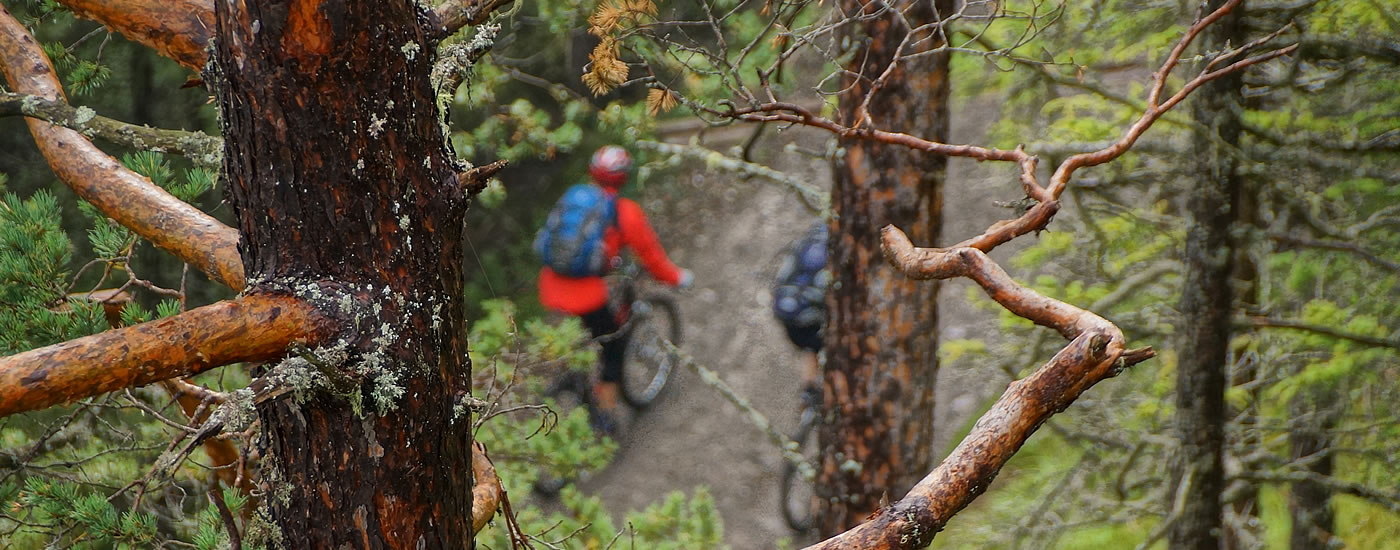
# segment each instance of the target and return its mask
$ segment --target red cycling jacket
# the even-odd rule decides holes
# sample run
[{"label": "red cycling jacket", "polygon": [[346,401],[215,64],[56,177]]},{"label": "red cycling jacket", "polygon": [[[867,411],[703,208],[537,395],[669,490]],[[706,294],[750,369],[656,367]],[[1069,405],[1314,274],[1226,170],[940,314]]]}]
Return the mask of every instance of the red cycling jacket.
[{"label": "red cycling jacket", "polygon": [[[617,223],[605,229],[604,238],[605,250],[609,258],[617,258],[624,245],[631,249],[645,269],[658,281],[673,286],[679,285],[682,271],[670,261],[640,206],[632,200],[618,197],[615,202]],[[547,266],[540,271],[538,282],[540,303],[547,308],[575,315],[580,315],[599,309],[606,304],[608,295],[607,285],[603,277],[570,278],[558,275]],[[613,196],[616,192],[605,187],[605,191]]]}]

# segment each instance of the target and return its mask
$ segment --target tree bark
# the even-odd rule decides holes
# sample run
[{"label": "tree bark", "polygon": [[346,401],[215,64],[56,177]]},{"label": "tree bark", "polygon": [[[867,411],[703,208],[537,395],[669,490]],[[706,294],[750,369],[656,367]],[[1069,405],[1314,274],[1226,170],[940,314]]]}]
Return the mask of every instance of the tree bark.
[{"label": "tree bark", "polygon": [[461,262],[462,216],[468,203],[441,126],[429,77],[435,54],[425,16],[413,1],[356,2],[347,0],[251,0],[215,3],[217,27],[213,67],[204,77],[216,92],[224,124],[226,189],[243,237],[240,249],[250,288],[293,293],[320,305],[347,324],[338,341],[350,356],[337,366],[352,389],[321,392],[303,399],[282,399],[259,404],[268,519],[293,548],[460,548],[470,546],[472,482],[470,417],[453,413],[458,396],[468,394],[470,382]]},{"label": "tree bark", "polygon": [[[832,194],[833,216],[828,258],[834,281],[829,303],[824,374],[826,414],[819,436],[822,452],[818,483],[819,503],[815,521],[824,537],[835,535],[864,520],[878,508],[883,495],[901,496],[932,467],[934,388],[937,371],[937,283],[910,280],[886,265],[879,248],[881,227],[891,223],[906,230],[915,242],[937,243],[941,221],[941,187],[947,157],[848,136],[841,141],[846,154],[835,164]],[[935,54],[901,61],[886,74],[908,30],[887,10],[884,15],[849,27],[851,41],[864,41],[848,69],[863,76],[843,78],[840,111],[849,124],[859,124],[868,93],[876,96],[869,102],[871,123],[878,128],[897,127],[907,133],[942,142],[948,137],[947,56]],[[936,22],[939,15],[952,13],[953,1],[895,2],[891,7],[904,12],[912,25]],[[879,10],[882,4],[848,0],[841,4],[846,13]],[[922,44],[921,49],[935,48],[944,42],[935,36]]]},{"label": "tree bark", "polygon": [[[1239,207],[1241,183],[1234,158],[1224,148],[1239,141],[1241,128],[1234,114],[1239,109],[1241,80],[1237,72],[1205,84],[1192,102],[1193,117],[1213,135],[1200,135],[1195,140],[1197,176],[1187,202],[1187,235],[1184,255],[1185,277],[1180,307],[1182,334],[1178,349],[1183,350],[1178,368],[1175,425],[1181,445],[1173,464],[1173,482],[1167,499],[1175,519],[1168,533],[1169,547],[1179,550],[1220,550],[1224,529],[1221,496],[1225,487],[1223,457],[1225,442],[1227,367],[1234,296],[1231,285],[1236,249],[1229,233]],[[1241,11],[1238,7],[1203,32],[1199,48],[1205,53],[1219,50],[1231,42],[1239,44]],[[1215,9],[1226,2],[1212,0],[1207,9]]]}]

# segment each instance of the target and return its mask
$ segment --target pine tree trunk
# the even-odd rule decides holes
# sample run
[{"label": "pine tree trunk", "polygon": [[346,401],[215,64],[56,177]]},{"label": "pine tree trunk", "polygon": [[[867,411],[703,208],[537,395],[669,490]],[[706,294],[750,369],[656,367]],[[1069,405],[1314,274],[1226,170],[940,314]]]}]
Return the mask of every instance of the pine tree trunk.
[{"label": "pine tree trunk", "polygon": [[[1239,107],[1241,81],[1237,73],[1205,84],[1192,98],[1193,117],[1212,134],[1195,137],[1197,178],[1187,201],[1187,233],[1184,257],[1185,276],[1179,309],[1182,329],[1176,395],[1176,427],[1181,446],[1173,464],[1173,479],[1167,502],[1176,516],[1168,535],[1169,546],[1175,550],[1220,550],[1224,530],[1221,498],[1225,485],[1223,458],[1225,443],[1227,368],[1233,306],[1231,278],[1236,250],[1229,234],[1238,209],[1241,183],[1234,160],[1221,144],[1238,144],[1241,128],[1234,114]],[[1204,31],[1199,43],[1203,51],[1217,51],[1241,33],[1239,8]],[[1212,0],[1206,10],[1214,10],[1224,0]]]},{"label": "pine tree trunk", "polygon": [[213,67],[206,76],[219,101],[227,147],[224,164],[228,201],[236,213],[249,292],[294,293],[344,322],[341,337],[350,357],[321,371],[326,387],[258,405],[267,517],[288,548],[459,548],[470,547],[471,437],[467,416],[454,418],[454,401],[469,390],[470,368],[466,347],[460,241],[466,200],[452,164],[429,79],[434,56],[415,2],[404,0],[364,2],[345,0],[249,0],[216,3],[217,27]]},{"label": "pine tree trunk", "polygon": [[[941,189],[946,163],[943,157],[857,139],[842,139],[845,155],[835,164],[832,202],[834,210],[829,255],[833,278],[826,342],[825,386],[826,420],[819,435],[822,453],[818,484],[820,500],[815,522],[824,536],[831,536],[859,523],[877,508],[883,495],[895,501],[932,468],[933,417],[937,332],[937,283],[908,280],[886,263],[880,250],[880,228],[891,223],[906,231],[914,242],[929,245],[938,241],[941,218]],[[869,105],[874,126],[942,141],[948,134],[947,55],[929,55],[901,62]],[[840,106],[842,116],[850,124],[874,81],[891,61],[906,31],[895,18],[887,15],[846,27],[853,42],[869,39],[856,53],[848,69],[866,77],[844,79]],[[892,3],[895,10],[904,10],[912,25],[932,22],[953,12],[953,1]],[[881,4],[847,0],[841,5],[847,13],[878,10]],[[921,47],[934,48],[943,43],[935,37]]]}]

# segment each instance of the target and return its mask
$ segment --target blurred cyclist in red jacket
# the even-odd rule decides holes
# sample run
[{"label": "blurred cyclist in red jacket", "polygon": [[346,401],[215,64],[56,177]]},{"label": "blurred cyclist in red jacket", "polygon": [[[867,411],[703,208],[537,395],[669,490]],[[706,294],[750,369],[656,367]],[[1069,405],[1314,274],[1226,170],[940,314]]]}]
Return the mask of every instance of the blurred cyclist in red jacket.
[{"label": "blurred cyclist in red jacket", "polygon": [[[688,270],[680,269],[671,262],[639,205],[630,199],[617,197],[618,190],[626,184],[632,161],[630,154],[619,146],[604,146],[592,156],[589,171],[593,183],[614,200],[616,222],[608,224],[603,232],[603,249],[608,265],[613,265],[624,247],[630,248],[643,266],[656,280],[672,286],[685,288],[690,286],[694,275]],[[549,309],[578,316],[596,338],[615,333],[620,327],[618,315],[609,308],[607,284],[602,276],[565,277],[546,265],[539,274],[539,298],[542,305]],[[601,382],[594,390],[602,417],[594,422],[609,431],[615,427],[615,418],[611,416],[618,403],[619,384],[622,378],[626,338],[601,339]]]}]

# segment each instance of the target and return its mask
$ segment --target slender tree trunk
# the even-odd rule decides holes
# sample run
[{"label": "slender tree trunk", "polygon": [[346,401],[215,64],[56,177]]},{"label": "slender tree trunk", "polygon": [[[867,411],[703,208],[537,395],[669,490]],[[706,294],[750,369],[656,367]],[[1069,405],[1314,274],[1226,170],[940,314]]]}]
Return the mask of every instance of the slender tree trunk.
[{"label": "slender tree trunk", "polygon": [[[1186,275],[1179,309],[1182,329],[1176,396],[1176,427],[1181,446],[1173,464],[1173,481],[1168,501],[1175,518],[1168,535],[1169,547],[1178,550],[1219,550],[1224,530],[1221,498],[1225,485],[1223,458],[1225,443],[1227,368],[1233,308],[1231,278],[1236,253],[1229,231],[1237,213],[1241,184],[1235,161],[1221,144],[1238,144],[1241,128],[1234,114],[1239,107],[1241,81],[1237,73],[1206,84],[1192,99],[1193,117],[1211,134],[1196,136],[1197,179],[1187,201],[1188,225],[1184,257]],[[1199,44],[1204,52],[1217,51],[1240,34],[1240,8],[1205,30]],[[1216,9],[1224,0],[1211,0],[1207,9]]]},{"label": "slender tree trunk", "polygon": [[[820,436],[822,451],[817,522],[824,537],[833,535],[861,522],[875,510],[884,494],[895,500],[931,469],[937,333],[937,283],[909,280],[886,264],[880,250],[880,228],[889,223],[907,229],[914,242],[937,243],[941,221],[941,189],[946,163],[944,157],[848,138],[841,143],[845,153],[834,168],[832,237],[829,258],[835,284],[830,299],[824,376],[827,412]],[[873,125],[941,141],[948,136],[947,55],[929,55],[901,62],[869,104]],[[848,69],[864,76],[844,78],[840,109],[847,121],[855,120],[862,102],[893,57],[907,30],[888,14],[850,27],[850,41],[863,41]],[[952,12],[953,1],[891,3],[894,10],[905,10],[913,26],[933,21]],[[847,0],[841,4],[848,13],[878,10],[881,4]],[[936,37],[923,44],[924,50],[943,44]]]},{"label": "slender tree trunk", "polygon": [[[1294,422],[1290,424],[1289,441],[1293,461],[1302,463],[1302,469],[1323,476],[1331,476],[1334,469],[1331,432],[1336,426],[1336,410],[1332,404],[1339,403],[1332,391],[1322,390],[1311,392],[1312,399],[1299,397],[1292,406]],[[1333,547],[1332,539],[1334,516],[1331,505],[1332,491],[1318,483],[1305,481],[1293,483],[1290,489],[1289,509],[1292,520],[1290,550],[1325,550]]]},{"label": "slender tree trunk", "polygon": [[330,345],[315,358],[320,367],[302,366],[300,374],[319,383],[315,389],[259,405],[266,505],[265,518],[288,548],[461,548],[471,546],[471,450],[469,417],[454,417],[454,401],[469,388],[460,242],[465,201],[439,121],[429,76],[434,59],[415,1],[248,0],[215,3],[217,24],[213,67],[205,77],[217,94],[224,127],[227,197],[237,217],[249,293],[293,293],[341,320],[344,358]]}]

